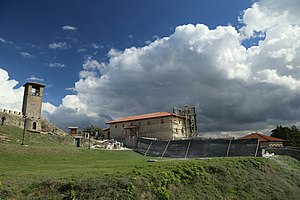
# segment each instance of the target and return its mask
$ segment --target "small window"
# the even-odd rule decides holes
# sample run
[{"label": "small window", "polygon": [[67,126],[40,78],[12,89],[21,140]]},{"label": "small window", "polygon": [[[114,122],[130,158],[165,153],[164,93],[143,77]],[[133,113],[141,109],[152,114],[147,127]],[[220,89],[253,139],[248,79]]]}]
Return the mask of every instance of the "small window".
[{"label": "small window", "polygon": [[161,124],[164,124],[164,119],[161,119]]},{"label": "small window", "polygon": [[139,122],[139,126],[141,126],[141,122]]},{"label": "small window", "polygon": [[132,126],[133,124],[134,123],[129,124]]},{"label": "small window", "polygon": [[176,134],[178,131],[177,127],[175,130]]},{"label": "small window", "polygon": [[36,130],[36,122],[33,122],[33,130]]},{"label": "small window", "polygon": [[122,124],[122,128],[123,127],[126,125]]},{"label": "small window", "polygon": [[147,125],[150,125],[150,121],[147,121]]},{"label": "small window", "polygon": [[117,125],[115,125],[115,128],[117,128]]}]

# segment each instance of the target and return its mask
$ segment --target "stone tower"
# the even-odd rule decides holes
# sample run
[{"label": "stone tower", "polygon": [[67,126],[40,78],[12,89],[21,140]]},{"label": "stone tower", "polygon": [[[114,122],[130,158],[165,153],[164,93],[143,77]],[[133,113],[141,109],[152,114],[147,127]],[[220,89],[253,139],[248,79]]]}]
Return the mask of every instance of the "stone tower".
[{"label": "stone tower", "polygon": [[24,95],[23,99],[22,112],[25,118],[26,124],[26,129],[33,130],[41,130],[41,118],[42,100],[44,88],[46,85],[34,82],[27,82],[27,83],[23,85],[24,89]]}]

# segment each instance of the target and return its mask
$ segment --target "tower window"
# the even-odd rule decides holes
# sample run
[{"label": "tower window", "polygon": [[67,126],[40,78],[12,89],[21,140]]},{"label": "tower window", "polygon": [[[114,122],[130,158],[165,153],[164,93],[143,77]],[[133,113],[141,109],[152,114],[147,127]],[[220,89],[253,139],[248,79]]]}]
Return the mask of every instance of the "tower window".
[{"label": "tower window", "polygon": [[33,122],[33,130],[36,130],[36,122]]},{"label": "tower window", "polygon": [[39,96],[39,89],[37,88],[32,88],[31,93],[32,96]]}]

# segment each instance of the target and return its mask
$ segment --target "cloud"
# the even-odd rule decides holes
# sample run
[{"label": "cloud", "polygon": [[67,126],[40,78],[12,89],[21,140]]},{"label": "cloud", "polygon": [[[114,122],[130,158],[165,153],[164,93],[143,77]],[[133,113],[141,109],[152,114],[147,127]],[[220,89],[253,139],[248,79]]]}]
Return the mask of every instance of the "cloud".
[{"label": "cloud", "polygon": [[3,39],[5,38],[0,37],[0,42],[6,44],[13,44],[13,42],[8,40]]},{"label": "cloud", "polygon": [[[299,1],[291,1],[283,3],[276,1],[262,0],[253,4],[251,8],[247,9],[240,18],[244,26],[239,30],[229,25],[209,29],[205,24],[189,24],[176,27],[174,33],[165,38],[158,38],[141,48],[131,47],[124,50],[112,49],[108,52],[108,62],[102,62],[89,55],[84,61],[79,75],[79,79],[74,86],[74,94],[65,96],[59,106],[45,108],[44,113],[51,121],[63,128],[71,124],[83,127],[91,124],[103,126],[106,121],[126,116],[159,111],[171,111],[174,106],[178,107],[187,104],[195,106],[197,114],[199,132],[208,136],[210,131],[214,136],[218,135],[222,136],[259,130],[267,131],[273,129],[277,124],[290,125],[300,125],[300,70],[300,25],[298,20]],[[256,39],[260,32],[265,36],[258,38],[259,42],[247,48],[242,45],[244,40]]]},{"label": "cloud", "polygon": [[32,75],[28,78],[26,79],[29,81],[38,81],[43,82],[44,80],[44,79],[36,77],[35,75]]},{"label": "cloud", "polygon": [[52,43],[47,46],[51,49],[60,49],[64,50],[72,48],[72,46],[65,42],[59,42],[55,43]]},{"label": "cloud", "polygon": [[[299,90],[300,76],[299,68],[300,64],[300,32],[298,11],[299,3],[295,1],[285,3],[263,0],[253,4],[251,8],[245,10],[240,19],[244,26],[239,30],[229,25],[210,29],[203,24],[178,26],[173,34],[164,38],[158,38],[141,48],[130,47],[122,51],[111,49],[108,54],[109,61],[103,64],[89,56],[85,61],[78,80],[75,84],[75,95],[71,95],[64,98],[64,103],[57,108],[54,114],[48,117],[54,120],[56,116],[63,115],[66,109],[71,109],[75,116],[84,113],[87,121],[103,122],[125,116],[158,111],[171,111],[172,107],[183,105],[187,103],[195,107],[198,115],[198,124],[200,132],[211,132],[229,135],[230,132],[248,130],[271,130],[277,124],[299,124],[300,112],[300,94]],[[249,39],[257,37],[261,31],[265,37],[260,37],[258,45],[245,48],[242,44],[244,38]]]},{"label": "cloud", "polygon": [[62,68],[66,67],[65,64],[59,63],[50,63],[48,66],[51,68]]},{"label": "cloud", "polygon": [[22,106],[23,92],[24,90],[22,86],[17,88],[17,86],[19,82],[15,80],[9,78],[8,72],[2,68],[0,66],[0,91],[4,91],[2,92],[0,92],[0,100],[1,98],[0,104],[0,108],[3,109],[9,109],[19,111],[21,111]]},{"label": "cloud", "polygon": [[62,30],[65,31],[77,31],[78,29],[78,28],[74,26],[70,26],[66,25],[62,27]]},{"label": "cloud", "polygon": [[6,43],[8,42],[4,39],[0,37],[0,42],[5,43]]},{"label": "cloud", "polygon": [[240,30],[249,36],[253,36],[257,32],[264,32],[278,26],[278,25],[282,26],[289,25],[299,25],[300,12],[299,14],[300,5],[298,0],[290,0],[287,2],[283,1],[279,1],[275,2],[275,4],[273,0],[263,0],[254,3],[251,8],[246,9],[243,14],[242,18],[239,20],[245,24]]},{"label": "cloud", "polygon": [[80,52],[86,52],[88,50],[84,48],[81,48],[77,50],[78,54]]},{"label": "cloud", "polygon": [[31,53],[25,52],[20,52],[20,54],[23,58],[30,59],[35,57],[36,56],[29,54]]}]

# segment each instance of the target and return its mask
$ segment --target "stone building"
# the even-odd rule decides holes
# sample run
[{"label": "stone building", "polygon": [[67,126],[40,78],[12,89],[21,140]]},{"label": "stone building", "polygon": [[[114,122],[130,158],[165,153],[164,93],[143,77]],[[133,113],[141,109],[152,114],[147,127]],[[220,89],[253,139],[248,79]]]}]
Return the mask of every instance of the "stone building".
[{"label": "stone building", "polygon": [[122,140],[129,138],[145,137],[152,138],[156,138],[162,140],[170,140],[177,139],[188,138],[192,136],[190,132],[187,128],[189,125],[185,116],[183,116],[168,112],[157,112],[153,113],[145,114],[141,115],[131,116],[111,121],[106,123],[110,128],[105,130],[109,138],[113,139]]},{"label": "stone building", "polygon": [[46,132],[56,134],[65,134],[65,132],[58,128],[54,125],[49,122],[41,116],[43,91],[46,85],[34,82],[28,82],[22,86],[24,86],[24,92],[22,108],[22,112],[20,112],[4,109],[0,109],[0,114],[1,124],[6,125],[11,125],[26,129],[27,130],[41,132]]},{"label": "stone building", "polygon": [[26,119],[26,128],[30,130],[42,130],[41,123],[41,117],[42,101],[43,93],[45,85],[43,84],[38,83],[34,82],[28,82],[24,85],[24,95],[23,99],[22,112],[24,116]]}]

